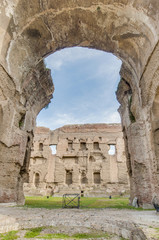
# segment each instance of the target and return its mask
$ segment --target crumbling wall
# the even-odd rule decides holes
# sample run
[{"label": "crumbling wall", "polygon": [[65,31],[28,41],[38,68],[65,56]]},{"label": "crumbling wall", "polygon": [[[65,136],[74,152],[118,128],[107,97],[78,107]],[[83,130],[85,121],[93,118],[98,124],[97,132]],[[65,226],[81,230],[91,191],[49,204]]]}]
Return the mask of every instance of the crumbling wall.
[{"label": "crumbling wall", "polygon": [[[69,125],[50,132],[50,136],[48,129],[42,128],[37,128],[33,148],[34,150],[31,155],[30,172],[30,182],[27,186],[25,183],[25,190],[26,194],[37,194],[48,195],[48,186],[55,195],[62,195],[65,193],[81,193],[86,196],[105,196],[111,194],[123,194],[129,191],[128,175],[127,174],[126,161],[124,145],[120,124],[87,124],[85,125]],[[57,144],[57,150],[56,155],[51,155],[48,150],[50,145],[54,145]],[[34,177],[35,173],[40,173],[41,181],[37,187]],[[110,156],[109,152],[110,146],[114,146],[115,150]],[[42,162],[37,162],[37,156],[47,160]],[[39,150],[39,144],[43,141],[43,150]],[[46,175],[48,177],[42,177],[42,175]],[[47,150],[47,156],[46,153],[46,148]]]},{"label": "crumbling wall", "polygon": [[[20,170],[23,165],[26,151],[28,138],[32,139],[36,116],[41,109],[49,102],[53,90],[49,75],[42,65],[42,59],[47,55],[65,47],[80,46],[93,48],[113,53],[123,61],[121,72],[121,81],[117,93],[118,99],[121,105],[120,110],[125,139],[126,153],[130,179],[131,191],[131,200],[137,195],[140,205],[150,204],[153,194],[159,194],[157,162],[158,154],[155,150],[155,144],[156,138],[154,133],[152,113],[153,104],[158,86],[158,73],[159,29],[158,20],[159,8],[157,0],[150,0],[144,1],[132,0],[124,1],[94,0],[62,1],[64,0],[52,1],[0,0],[0,63],[1,67],[0,74],[0,118],[3,122],[0,127],[0,131],[4,132],[0,135],[1,147],[1,162],[2,166],[1,179],[10,175],[15,179],[14,184],[10,183],[6,189],[6,181],[1,181],[1,201],[19,202],[18,191],[19,187],[17,184],[19,177]],[[17,152],[15,171],[8,173],[7,168],[7,163],[13,165],[12,151]],[[24,122],[24,126],[20,130],[18,125],[22,126]],[[8,152],[8,160],[6,157],[6,152]],[[5,195],[9,196],[4,198]]]},{"label": "crumbling wall", "polygon": [[[41,108],[42,105],[43,107],[49,103],[53,89],[50,73],[45,68],[42,62],[36,67],[36,69],[30,72],[27,77],[25,82],[23,82],[23,94],[20,94],[15,88],[15,84],[12,78],[10,77],[2,66],[0,68],[1,95],[0,100],[0,116],[1,120],[0,133],[0,167],[2,171],[0,171],[0,202],[16,202],[22,204],[24,203],[23,186],[23,182],[28,180],[28,169],[30,158],[30,154],[34,133],[33,135],[33,130],[35,126],[36,115],[37,115]],[[31,84],[27,83],[31,82]]]}]

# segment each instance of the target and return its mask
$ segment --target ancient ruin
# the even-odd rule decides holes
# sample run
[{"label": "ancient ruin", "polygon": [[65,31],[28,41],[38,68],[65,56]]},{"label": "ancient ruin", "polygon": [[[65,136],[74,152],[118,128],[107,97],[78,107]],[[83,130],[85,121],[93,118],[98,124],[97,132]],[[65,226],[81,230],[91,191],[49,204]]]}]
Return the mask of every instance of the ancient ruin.
[{"label": "ancient ruin", "polygon": [[[125,150],[123,136],[121,126],[120,124],[87,124],[83,125],[70,125],[62,127],[51,132],[48,128],[40,127],[36,128],[35,132],[34,143],[32,149],[29,170],[29,184],[25,184],[24,193],[32,195],[49,195],[60,196],[66,193],[78,193],[84,196],[108,196],[114,194],[122,194],[129,193],[128,174],[127,174]],[[56,146],[56,154],[51,154],[51,145]]]},{"label": "ancient ruin", "polygon": [[49,54],[66,47],[79,46],[97,49],[113,53],[122,60],[121,77],[117,92],[117,98],[121,105],[119,110],[121,115],[123,132],[125,141],[128,170],[130,180],[131,200],[136,196],[141,206],[146,207],[150,206],[154,194],[159,195],[159,183],[158,179],[159,171],[158,130],[158,104],[159,86],[158,75],[159,63],[158,59],[159,43],[159,27],[158,23],[159,11],[158,0],[141,1],[137,0],[117,0],[113,1],[107,0],[69,0],[65,1],[61,0],[35,0],[31,1],[21,0],[0,0],[0,123],[0,202],[11,202],[24,203],[23,182],[27,180],[30,155],[30,148],[32,143],[36,117],[40,110],[50,101],[54,89],[49,70],[43,65],[43,58]]}]

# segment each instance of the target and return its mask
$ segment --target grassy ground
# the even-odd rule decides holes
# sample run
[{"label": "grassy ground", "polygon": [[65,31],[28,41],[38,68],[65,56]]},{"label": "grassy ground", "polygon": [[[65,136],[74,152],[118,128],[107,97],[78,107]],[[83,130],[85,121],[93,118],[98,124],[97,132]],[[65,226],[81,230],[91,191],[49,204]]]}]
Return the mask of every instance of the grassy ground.
[{"label": "grassy ground", "polygon": [[[11,231],[7,233],[1,234],[0,235],[0,240],[7,240],[34,239],[55,239],[59,240],[63,239],[68,240],[90,239],[99,240],[103,239],[112,240],[116,239],[121,240],[129,240],[121,237],[117,237],[117,235],[108,233],[106,232],[89,228],[85,229],[83,232],[79,233],[80,232],[76,233],[77,229],[76,228],[72,234],[68,228],[65,233],[62,228],[61,230],[61,225],[60,227],[44,226],[45,227],[40,227],[27,229],[23,229],[18,231]],[[159,228],[154,228],[151,226],[148,227],[154,230],[151,234],[152,239],[159,239]]]},{"label": "grassy ground", "polygon": [[127,240],[121,237],[117,237],[117,235],[101,231],[96,231],[93,229],[89,229],[88,228],[89,232],[77,233],[68,234],[68,233],[61,232],[57,229],[53,227],[40,227],[38,228],[25,229],[18,231],[12,231],[4,234],[0,234],[0,240],[7,240],[32,239],[57,239],[62,240],[60,239],[70,240],[89,239],[99,240],[103,239],[112,240],[116,239],[121,240]]},{"label": "grassy ground", "polygon": [[[112,239],[113,234],[109,234],[105,232],[101,232],[83,233],[77,233],[73,234],[61,233],[53,232],[55,233],[44,233],[43,230],[49,230],[49,227],[42,227],[38,228],[33,228],[26,232],[24,238],[34,238],[36,237],[40,239],[40,238],[45,239],[78,239],[87,239],[94,238],[96,239],[104,237],[106,239]],[[51,226],[50,229],[51,231]]]},{"label": "grassy ground", "polygon": [[[129,205],[129,199],[125,197],[113,197],[112,199],[106,198],[94,198],[82,197],[80,203],[80,207],[81,209],[98,208],[108,208],[127,209],[136,209],[130,206]],[[25,207],[38,208],[42,208],[55,209],[62,208],[62,197],[51,197],[47,199],[46,197],[39,197],[35,196],[37,197],[26,197]],[[141,208],[139,208],[136,210],[141,210]]]},{"label": "grassy ground", "polygon": [[18,239],[17,232],[19,231],[10,231],[10,232],[3,234],[0,233],[0,240],[14,240]]}]

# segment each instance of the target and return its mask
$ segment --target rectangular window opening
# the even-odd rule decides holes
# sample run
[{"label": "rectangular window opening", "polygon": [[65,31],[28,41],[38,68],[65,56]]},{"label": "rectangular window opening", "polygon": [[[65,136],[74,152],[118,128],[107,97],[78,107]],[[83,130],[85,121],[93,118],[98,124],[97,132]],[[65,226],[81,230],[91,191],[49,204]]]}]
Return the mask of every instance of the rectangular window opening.
[{"label": "rectangular window opening", "polygon": [[73,149],[73,141],[69,141],[68,144],[68,151],[74,150]]},{"label": "rectangular window opening", "polygon": [[82,150],[86,150],[86,142],[80,142],[80,149]]},{"label": "rectangular window opening", "polygon": [[57,145],[53,144],[55,145],[50,145],[51,150],[53,155],[57,153]]},{"label": "rectangular window opening", "polygon": [[94,142],[93,145],[94,150],[100,150],[99,146],[99,142]]},{"label": "rectangular window opening", "polygon": [[72,171],[68,170],[66,170],[66,184],[68,185],[72,184]]},{"label": "rectangular window opening", "polygon": [[43,143],[39,143],[39,151],[43,151]]},{"label": "rectangular window opening", "polygon": [[108,154],[111,155],[115,155],[116,153],[116,145],[115,144],[111,144],[110,143],[109,148]]},{"label": "rectangular window opening", "polygon": [[96,184],[100,184],[101,182],[100,172],[94,172],[93,176],[94,174],[94,183]]}]

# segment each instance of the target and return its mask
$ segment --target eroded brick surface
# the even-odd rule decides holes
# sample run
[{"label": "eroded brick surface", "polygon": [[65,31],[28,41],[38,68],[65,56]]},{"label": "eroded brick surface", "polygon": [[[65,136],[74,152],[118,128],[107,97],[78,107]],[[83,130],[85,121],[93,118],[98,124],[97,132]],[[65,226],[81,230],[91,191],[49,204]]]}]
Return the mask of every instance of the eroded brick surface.
[{"label": "eroded brick surface", "polygon": [[[32,195],[36,194],[49,195],[62,195],[66,193],[79,193],[84,196],[108,196],[114,194],[122,194],[129,193],[129,188],[124,142],[120,124],[86,124],[82,125],[70,125],[62,127],[53,131],[43,127],[36,128],[33,147],[32,150],[29,171],[29,184],[25,184],[25,193]],[[52,154],[50,146],[54,146],[56,149],[56,154]]]}]

